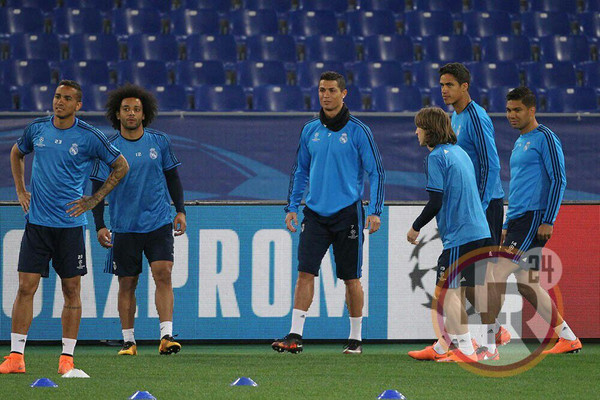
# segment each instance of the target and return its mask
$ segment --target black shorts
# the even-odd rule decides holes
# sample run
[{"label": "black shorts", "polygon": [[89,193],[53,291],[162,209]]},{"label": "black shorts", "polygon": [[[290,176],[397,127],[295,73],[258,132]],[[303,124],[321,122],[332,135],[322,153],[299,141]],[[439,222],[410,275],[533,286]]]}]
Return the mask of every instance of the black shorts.
[{"label": "black shorts", "polygon": [[486,211],[486,217],[490,231],[492,244],[495,245],[500,246],[503,222],[504,220],[504,202],[502,198],[492,199],[489,203],[488,207]]},{"label": "black shorts", "polygon": [[84,237],[85,226],[66,228],[54,228],[27,223],[21,243],[18,265],[18,272],[38,273],[45,278],[49,276],[49,262],[52,261],[52,265],[61,279],[84,275],[87,273],[85,244]]},{"label": "black shorts", "polygon": [[146,233],[113,233],[113,247],[111,248],[107,257],[105,272],[111,272],[118,276],[138,276],[142,271],[142,253],[145,255],[149,263],[156,261],[174,261],[174,240],[172,224],[167,224],[153,231]]},{"label": "black shorts", "polygon": [[490,257],[486,256],[480,261],[458,266],[459,259],[464,256],[483,247],[492,245],[490,238],[473,241],[456,247],[443,250],[438,260],[437,269],[437,279],[436,284],[441,287],[445,286],[446,280],[448,281],[447,288],[454,289],[462,286],[471,287],[484,284],[487,265]]},{"label": "black shorts", "polygon": [[304,218],[301,224],[300,240],[298,250],[298,271],[305,272],[318,276],[322,260],[329,247],[333,244],[333,250],[336,268],[336,276],[343,280],[356,279],[362,277],[362,247],[364,239],[363,233],[365,217],[362,203],[359,201],[328,217],[322,217],[307,207],[303,208]]},{"label": "black shorts", "polygon": [[505,253],[509,253],[512,261],[523,269],[528,270],[539,270],[539,263],[541,252],[547,241],[538,239],[537,234],[538,229],[542,222],[544,211],[528,211],[521,217],[508,221],[507,233],[503,249]]}]

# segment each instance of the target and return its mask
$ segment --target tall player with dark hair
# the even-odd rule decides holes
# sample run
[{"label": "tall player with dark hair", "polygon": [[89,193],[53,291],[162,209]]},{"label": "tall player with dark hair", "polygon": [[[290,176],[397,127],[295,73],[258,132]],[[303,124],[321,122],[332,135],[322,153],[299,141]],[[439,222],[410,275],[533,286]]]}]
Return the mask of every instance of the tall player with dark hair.
[{"label": "tall player with dark hair", "polygon": [[[160,337],[159,354],[178,353],[182,346],[173,340],[172,329],[174,297],[171,279],[174,257],[174,236],[184,235],[186,228],[183,189],[177,170],[180,163],[173,153],[169,137],[164,133],[147,127],[154,119],[157,113],[157,101],[151,93],[138,86],[128,84],[109,93],[106,109],[106,117],[118,132],[108,140],[121,150],[130,163],[130,172],[120,185],[108,198],[112,235],[103,222],[104,204],[100,203],[93,211],[99,244],[110,249],[107,271],[117,275],[119,283],[118,306],[124,343],[119,355],[137,355],[137,349],[134,334],[134,323],[136,307],[135,291],[142,268],[142,254],[147,257],[156,286],[156,305],[160,322]],[[106,164],[98,162],[92,172],[93,187],[97,188],[106,177]],[[171,198],[175,204],[176,216],[172,217]]]}]

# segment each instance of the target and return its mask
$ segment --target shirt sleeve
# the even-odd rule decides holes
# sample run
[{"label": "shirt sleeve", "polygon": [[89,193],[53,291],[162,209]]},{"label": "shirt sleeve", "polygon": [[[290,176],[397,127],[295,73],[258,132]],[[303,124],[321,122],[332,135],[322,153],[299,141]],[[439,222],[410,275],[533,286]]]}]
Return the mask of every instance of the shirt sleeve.
[{"label": "shirt sleeve", "polygon": [[385,171],[383,165],[382,158],[370,129],[365,125],[360,125],[363,129],[364,134],[361,133],[357,142],[357,147],[363,168],[367,173],[369,177],[370,189],[370,200],[368,208],[368,215],[375,215],[380,216],[383,211],[385,191]]},{"label": "shirt sleeve", "polygon": [[553,225],[556,219],[566,186],[566,177],[564,156],[560,140],[554,135],[548,132],[544,132],[544,138],[542,139],[540,148],[542,160],[550,181],[546,212],[545,212],[542,223]]},{"label": "shirt sleeve", "polygon": [[311,158],[306,141],[306,128],[301,132],[299,144],[296,155],[296,161],[293,165],[290,180],[286,207],[284,209],[286,213],[291,212],[297,212],[309,178],[309,174]]},{"label": "shirt sleeve", "polygon": [[490,201],[499,176],[500,164],[494,137],[494,126],[488,118],[481,118],[477,117],[471,118],[470,122],[472,126],[470,131],[477,155],[479,163],[479,179],[477,184],[482,205],[484,210],[487,210]]},{"label": "shirt sleeve", "polygon": [[177,158],[172,150],[171,141],[169,137],[165,135],[160,137],[159,142],[161,153],[163,171],[167,171],[177,167],[182,164]]},{"label": "shirt sleeve", "polygon": [[427,183],[426,190],[431,192],[437,192],[444,193],[445,168],[443,168],[443,159],[439,155],[430,153],[428,156],[425,164],[426,166]]},{"label": "shirt sleeve", "polygon": [[96,181],[105,182],[108,177],[110,173],[110,168],[107,164],[97,158],[94,163],[90,177],[91,180]]},{"label": "shirt sleeve", "polygon": [[95,129],[93,133],[92,138],[90,141],[90,155],[92,158],[96,158],[104,162],[105,164],[110,165],[118,158],[121,153],[115,146],[111,144],[105,135],[99,130]]},{"label": "shirt sleeve", "polygon": [[35,125],[32,123],[25,128],[23,135],[17,140],[17,146],[19,150],[22,154],[30,154],[33,150],[33,142],[35,131]]}]

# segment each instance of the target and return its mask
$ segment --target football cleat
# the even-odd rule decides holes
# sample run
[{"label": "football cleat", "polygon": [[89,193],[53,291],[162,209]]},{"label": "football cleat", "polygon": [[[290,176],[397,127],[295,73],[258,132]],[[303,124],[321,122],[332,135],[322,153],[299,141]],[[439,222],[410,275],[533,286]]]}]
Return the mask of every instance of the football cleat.
[{"label": "football cleat", "polygon": [[0,365],[0,374],[21,373],[25,373],[26,371],[25,366],[24,355],[19,353],[12,352],[7,356],[4,357],[5,361]]},{"label": "football cleat", "polygon": [[291,353],[299,353],[303,351],[302,336],[294,333],[287,334],[283,339],[279,339],[273,342],[272,345],[273,350],[281,353],[287,351]]},{"label": "football cleat", "polygon": [[349,339],[343,350],[343,354],[362,354],[362,341],[357,340],[353,339]]},{"label": "football cleat", "polygon": [[436,360],[444,358],[448,356],[448,353],[440,354],[435,351],[434,348],[435,342],[434,345],[428,346],[425,349],[417,351],[409,351],[408,354],[411,358],[422,361],[429,360]]},{"label": "football cleat", "polygon": [[552,354],[573,353],[577,353],[582,349],[582,345],[579,339],[577,338],[571,341],[560,337],[558,341],[552,349],[548,350],[542,352],[542,354]]},{"label": "football cleat", "polygon": [[181,349],[182,346],[177,342],[175,342],[173,337],[168,335],[166,335],[162,337],[159,347],[159,353],[162,355],[167,355],[174,354],[178,353]]},{"label": "football cleat", "polygon": [[60,356],[59,361],[58,373],[62,375],[70,371],[70,370],[74,369],[74,361],[73,356],[64,354]]},{"label": "football cleat", "polygon": [[474,363],[478,362],[478,357],[475,351],[469,355],[463,354],[459,349],[455,349],[447,352],[447,357],[438,359],[435,361],[440,362],[461,362]]},{"label": "football cleat", "polygon": [[496,346],[500,346],[505,345],[510,342],[511,338],[511,334],[510,333],[507,329],[502,326],[501,326],[499,330],[495,335]]},{"label": "football cleat", "polygon": [[131,342],[127,341],[129,342],[124,342],[122,349],[118,352],[118,355],[133,355],[131,356],[137,355],[137,347],[135,342]]},{"label": "football cleat", "polygon": [[497,349],[496,349],[494,353],[489,352],[487,347],[483,346],[482,346],[476,349],[476,351],[478,361],[489,360],[499,360],[499,353]]}]

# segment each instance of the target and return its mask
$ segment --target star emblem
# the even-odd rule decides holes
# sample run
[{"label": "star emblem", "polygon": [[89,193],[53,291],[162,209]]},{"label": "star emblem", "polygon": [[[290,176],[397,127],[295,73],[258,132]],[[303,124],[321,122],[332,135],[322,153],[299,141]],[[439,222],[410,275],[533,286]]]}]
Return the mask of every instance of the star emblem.
[{"label": "star emblem", "polygon": [[430,270],[428,269],[419,269],[419,263],[416,263],[412,272],[408,273],[411,280],[411,286],[413,293],[417,287],[424,289],[424,287],[422,281],[422,277]]}]

